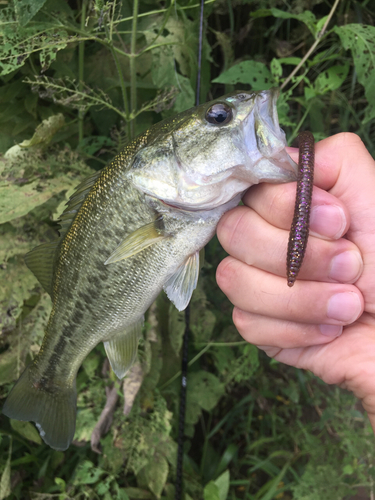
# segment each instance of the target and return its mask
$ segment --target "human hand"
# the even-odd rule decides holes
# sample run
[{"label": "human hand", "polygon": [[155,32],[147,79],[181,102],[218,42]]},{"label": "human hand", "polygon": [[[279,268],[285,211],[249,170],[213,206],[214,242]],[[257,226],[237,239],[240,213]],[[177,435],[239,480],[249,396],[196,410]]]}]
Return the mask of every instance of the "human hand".
[{"label": "human hand", "polygon": [[[351,391],[361,399],[375,432],[375,163],[356,134],[342,133],[316,143],[315,164],[315,176],[309,240],[303,265],[293,289],[287,286],[285,265],[288,236],[294,209],[295,184],[268,185],[263,184],[250,188],[243,199],[245,206],[238,207],[223,216],[217,230],[219,240],[230,256],[221,262],[217,271],[217,283],[234,305],[233,320],[238,330],[245,340],[255,345],[277,360],[296,367],[310,370],[329,384],[337,384]],[[298,151],[290,149],[290,155],[297,161]]]}]

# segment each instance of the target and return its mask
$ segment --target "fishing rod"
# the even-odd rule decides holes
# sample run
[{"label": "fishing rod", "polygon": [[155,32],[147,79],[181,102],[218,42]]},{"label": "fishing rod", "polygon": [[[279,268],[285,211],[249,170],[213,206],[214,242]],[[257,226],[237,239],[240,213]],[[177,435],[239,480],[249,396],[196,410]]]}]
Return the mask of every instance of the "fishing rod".
[{"label": "fishing rod", "polygon": [[[180,401],[179,406],[178,446],[176,470],[175,496],[175,500],[182,500],[182,492],[183,458],[184,433],[185,425],[186,398],[187,384],[188,358],[188,351],[190,331],[190,305],[189,303],[185,310],[185,329],[183,337],[181,371]],[[201,0],[200,9],[199,34],[198,49],[198,68],[196,86],[196,107],[200,104],[201,67],[202,59],[203,31],[204,0]]]}]

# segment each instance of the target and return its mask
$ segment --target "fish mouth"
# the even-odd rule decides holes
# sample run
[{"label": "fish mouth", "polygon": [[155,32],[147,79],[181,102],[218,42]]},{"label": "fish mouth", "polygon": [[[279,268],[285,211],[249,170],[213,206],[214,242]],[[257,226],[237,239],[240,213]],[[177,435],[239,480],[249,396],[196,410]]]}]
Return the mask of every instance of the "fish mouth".
[{"label": "fish mouth", "polygon": [[243,134],[241,138],[244,141],[247,154],[247,160],[244,165],[239,166],[236,172],[237,177],[243,179],[247,179],[253,184],[262,182],[275,183],[282,183],[295,181],[297,177],[297,165],[286,152],[285,147],[287,146],[285,132],[280,128],[277,110],[277,102],[279,95],[279,89],[272,88],[268,90],[259,92],[255,102],[253,110],[248,115],[243,122]]}]

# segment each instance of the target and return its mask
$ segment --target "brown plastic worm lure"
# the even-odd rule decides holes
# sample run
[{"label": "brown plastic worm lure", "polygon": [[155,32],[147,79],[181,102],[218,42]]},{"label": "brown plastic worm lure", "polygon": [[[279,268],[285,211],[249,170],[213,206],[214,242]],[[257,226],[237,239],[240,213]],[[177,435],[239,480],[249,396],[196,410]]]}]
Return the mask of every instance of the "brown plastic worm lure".
[{"label": "brown plastic worm lure", "polygon": [[287,282],[289,287],[293,286],[302,264],[308,240],[310,215],[313,185],[314,171],[314,138],[311,132],[305,131],[299,134],[299,160],[298,167],[297,188],[294,215],[289,237],[287,256]]}]

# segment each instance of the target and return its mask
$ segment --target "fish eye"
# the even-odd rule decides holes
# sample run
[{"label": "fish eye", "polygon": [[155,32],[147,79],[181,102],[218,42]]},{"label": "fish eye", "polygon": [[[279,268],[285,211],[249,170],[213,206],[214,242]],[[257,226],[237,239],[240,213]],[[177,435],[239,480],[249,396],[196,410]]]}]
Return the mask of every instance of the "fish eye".
[{"label": "fish eye", "polygon": [[233,116],[232,110],[230,106],[225,103],[216,103],[207,109],[205,117],[209,123],[216,125],[224,125],[230,122]]}]

